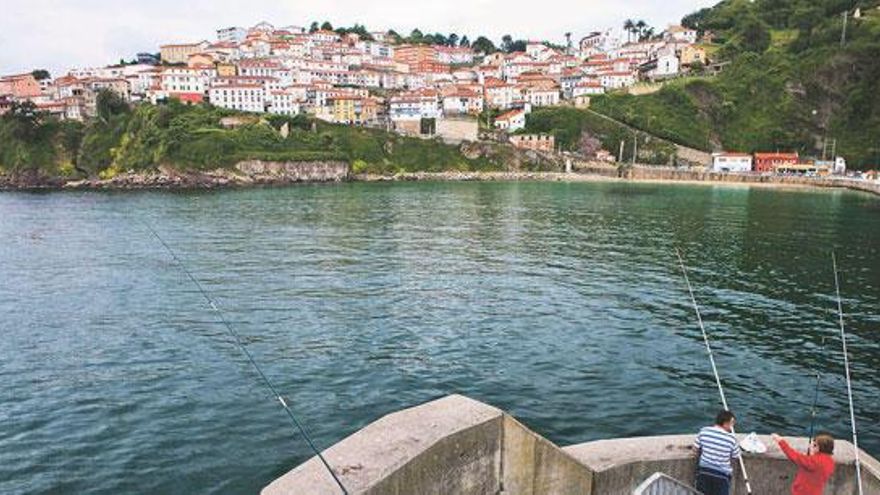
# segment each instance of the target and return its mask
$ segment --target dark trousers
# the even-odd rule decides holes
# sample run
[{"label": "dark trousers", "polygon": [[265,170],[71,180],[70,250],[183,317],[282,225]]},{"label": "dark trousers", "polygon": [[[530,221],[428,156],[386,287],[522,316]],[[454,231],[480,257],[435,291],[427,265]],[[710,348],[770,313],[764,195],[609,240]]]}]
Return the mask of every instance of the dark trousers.
[{"label": "dark trousers", "polygon": [[729,495],[730,489],[730,476],[725,473],[703,467],[699,467],[697,473],[696,490],[705,495]]}]

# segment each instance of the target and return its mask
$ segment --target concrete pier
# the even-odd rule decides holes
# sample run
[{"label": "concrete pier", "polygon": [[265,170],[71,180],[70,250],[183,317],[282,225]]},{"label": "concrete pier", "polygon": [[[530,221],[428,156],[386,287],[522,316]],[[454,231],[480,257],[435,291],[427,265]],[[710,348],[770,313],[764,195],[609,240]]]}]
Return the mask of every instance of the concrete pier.
[{"label": "concrete pier", "polygon": [[[685,482],[693,482],[696,460],[690,448],[695,435],[633,438],[597,441],[561,448],[533,432],[501,410],[460,395],[454,395],[387,415],[326,450],[323,454],[350,493],[376,495],[514,494],[519,495],[630,495],[633,489],[658,470]],[[753,493],[763,495],[784,495],[788,492],[796,470],[768,437],[761,437],[770,448],[767,453],[759,455],[746,454],[745,461],[752,483]],[[316,456],[277,479],[261,491],[263,495],[300,494],[320,495],[341,493]],[[834,456],[837,467],[825,495],[856,495],[852,444],[838,439]],[[880,495],[880,463],[862,451],[862,473],[866,495]],[[733,495],[746,494],[740,475],[734,481]],[[803,450],[807,439],[789,439],[794,447]]]}]

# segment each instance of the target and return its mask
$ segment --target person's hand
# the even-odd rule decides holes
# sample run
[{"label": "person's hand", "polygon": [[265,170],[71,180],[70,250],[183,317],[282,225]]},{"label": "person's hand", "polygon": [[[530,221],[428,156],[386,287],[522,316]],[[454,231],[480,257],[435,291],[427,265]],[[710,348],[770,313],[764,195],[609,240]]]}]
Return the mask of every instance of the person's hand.
[{"label": "person's hand", "polygon": [[778,444],[779,443],[782,441],[782,437],[775,433],[772,433],[771,436],[772,440]]}]

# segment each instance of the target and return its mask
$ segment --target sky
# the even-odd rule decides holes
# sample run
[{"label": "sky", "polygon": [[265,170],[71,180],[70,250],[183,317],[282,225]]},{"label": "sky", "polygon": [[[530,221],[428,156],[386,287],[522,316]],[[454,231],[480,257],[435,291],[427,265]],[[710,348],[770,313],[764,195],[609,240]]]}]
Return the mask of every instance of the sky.
[{"label": "sky", "polygon": [[372,30],[394,29],[403,34],[417,27],[426,32],[467,34],[472,40],[483,34],[497,42],[504,33],[523,39],[540,39],[562,43],[565,32],[572,32],[574,40],[590,31],[618,27],[628,18],[642,19],[661,30],[690,12],[717,2],[710,0],[431,0],[208,0],[0,0],[0,75],[47,68],[55,75],[74,67],[108,65],[122,58],[131,59],[139,51],[157,52],[160,44],[215,39],[217,28],[229,26],[250,26],[264,20],[277,26],[296,25],[308,27],[313,20],[328,20],[335,26],[349,26],[357,22]]}]

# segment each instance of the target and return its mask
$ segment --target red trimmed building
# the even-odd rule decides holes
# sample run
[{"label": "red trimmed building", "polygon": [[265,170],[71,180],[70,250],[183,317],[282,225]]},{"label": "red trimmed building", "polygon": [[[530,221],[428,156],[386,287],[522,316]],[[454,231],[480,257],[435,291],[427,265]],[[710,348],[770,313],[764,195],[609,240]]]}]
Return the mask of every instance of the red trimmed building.
[{"label": "red trimmed building", "polygon": [[782,166],[797,165],[799,162],[799,157],[798,153],[755,153],[754,158],[754,170],[759,173],[768,172],[775,172],[778,167]]}]

